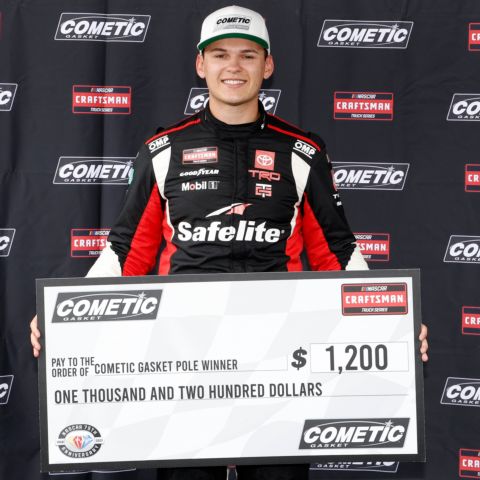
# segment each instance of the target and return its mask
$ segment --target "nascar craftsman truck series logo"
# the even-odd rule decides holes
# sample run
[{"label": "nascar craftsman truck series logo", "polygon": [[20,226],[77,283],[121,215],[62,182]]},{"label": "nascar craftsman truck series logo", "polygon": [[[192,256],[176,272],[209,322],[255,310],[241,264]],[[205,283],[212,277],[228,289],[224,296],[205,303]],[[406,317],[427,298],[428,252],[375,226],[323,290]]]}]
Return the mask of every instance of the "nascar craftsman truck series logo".
[{"label": "nascar craftsman truck series logo", "polygon": [[162,290],[119,290],[121,291],[79,292],[60,292],[57,298],[53,316],[52,323],[104,321],[141,320],[155,320],[159,309]]},{"label": "nascar craftsman truck series logo", "polygon": [[351,20],[337,20],[329,19],[324,22],[317,45],[319,47],[369,48],[398,49],[407,49],[410,36],[413,26],[413,22],[407,21],[373,21]]}]

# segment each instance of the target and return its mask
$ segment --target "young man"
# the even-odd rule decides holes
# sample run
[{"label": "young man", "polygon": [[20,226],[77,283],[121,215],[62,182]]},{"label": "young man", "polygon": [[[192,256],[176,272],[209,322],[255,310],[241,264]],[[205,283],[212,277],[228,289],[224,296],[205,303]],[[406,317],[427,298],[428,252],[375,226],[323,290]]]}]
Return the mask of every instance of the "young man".
[{"label": "young man", "polygon": [[[206,109],[150,138],[141,149],[135,162],[135,171],[123,210],[111,232],[107,246],[89,272],[90,276],[147,275],[155,266],[160,246],[165,241],[158,269],[158,274],[288,271],[302,271],[301,252],[305,250],[312,270],[368,269],[345,217],[341,202],[332,180],[331,169],[323,141],[315,135],[305,132],[265,112],[257,97],[263,80],[272,76],[274,68],[265,21],[257,12],[240,7],[226,7],[210,14],[203,23],[195,71],[208,84],[210,99]],[[274,466],[238,466],[239,479],[308,479],[308,465],[278,465]],[[225,479],[225,467],[164,469],[163,474],[170,480],[205,479]],[[34,318],[31,337],[35,357],[39,354],[39,333]],[[421,353],[426,361],[426,329],[421,329]]]}]

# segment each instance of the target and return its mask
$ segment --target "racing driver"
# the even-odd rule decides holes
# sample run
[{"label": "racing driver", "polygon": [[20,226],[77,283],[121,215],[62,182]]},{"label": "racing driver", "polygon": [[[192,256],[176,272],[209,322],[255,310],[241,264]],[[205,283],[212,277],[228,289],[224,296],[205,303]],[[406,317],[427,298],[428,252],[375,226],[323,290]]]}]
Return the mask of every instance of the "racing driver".
[{"label": "racing driver", "polygon": [[[302,271],[301,253],[305,250],[311,270],[359,270],[368,269],[347,222],[339,195],[332,181],[331,167],[324,144],[320,137],[302,130],[266,112],[257,98],[262,82],[273,74],[274,66],[265,20],[257,12],[232,5],[213,12],[203,22],[196,61],[196,73],[206,81],[209,91],[209,103],[205,109],[173,126],[160,131],[145,142],[136,158],[134,174],[123,209],[109,236],[107,245],[87,276],[147,275],[155,268],[160,245],[164,243],[156,273],[163,275],[180,273]],[[308,465],[273,465],[269,466],[238,466],[239,479],[295,480],[308,478]],[[165,468],[161,477],[170,480],[225,479],[225,467]],[[35,318],[31,324],[34,355],[39,356],[40,336]],[[420,337],[422,360],[427,361],[426,326],[422,326]]]}]

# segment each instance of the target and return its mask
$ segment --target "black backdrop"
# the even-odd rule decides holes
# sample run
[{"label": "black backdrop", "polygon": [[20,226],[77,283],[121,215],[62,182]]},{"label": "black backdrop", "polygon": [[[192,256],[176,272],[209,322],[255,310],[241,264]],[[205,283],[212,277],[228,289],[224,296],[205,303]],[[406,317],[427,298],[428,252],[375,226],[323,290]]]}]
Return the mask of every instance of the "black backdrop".
[{"label": "black backdrop", "polygon": [[[480,244],[480,138],[478,104],[480,93],[480,3],[476,0],[276,0],[236,2],[260,11],[267,19],[276,66],[275,76],[265,85],[264,97],[272,112],[317,133],[326,140],[350,223],[370,258],[370,268],[421,268],[423,316],[430,329],[431,359],[425,369],[427,440],[427,464],[375,465],[377,472],[357,473],[364,465],[322,465],[340,471],[316,470],[311,475],[320,478],[354,478],[453,479],[462,476],[477,478],[480,468],[460,469],[462,456],[476,456],[480,448],[479,393],[466,404],[442,396],[448,377],[470,379],[471,387],[462,393],[466,400],[479,387],[480,305],[480,257],[476,255]],[[194,72],[195,47],[204,16],[227,2],[190,0],[134,1],[0,0],[0,284],[0,480],[48,478],[39,474],[39,448],[36,362],[31,355],[28,324],[35,311],[34,278],[82,276],[87,272],[122,204],[130,162],[142,142],[158,128],[178,121],[193,104],[188,99],[204,92],[191,88],[205,88]],[[367,21],[411,30],[403,45],[374,43],[349,46],[320,46],[322,27],[348,23],[360,27]],[[121,39],[111,35],[99,41],[67,38],[58,25],[84,14],[111,14],[133,25],[144,20],[143,35]],[[135,471],[122,473],[78,475],[78,478],[156,479],[155,471]],[[392,108],[386,116],[361,107],[359,93],[366,93],[370,105],[390,98]],[[110,98],[121,103],[92,105],[80,95]],[[354,111],[339,111],[339,92],[353,103]],[[381,183],[387,171],[404,180],[399,183]],[[84,165],[93,165],[93,178],[86,180]]]}]

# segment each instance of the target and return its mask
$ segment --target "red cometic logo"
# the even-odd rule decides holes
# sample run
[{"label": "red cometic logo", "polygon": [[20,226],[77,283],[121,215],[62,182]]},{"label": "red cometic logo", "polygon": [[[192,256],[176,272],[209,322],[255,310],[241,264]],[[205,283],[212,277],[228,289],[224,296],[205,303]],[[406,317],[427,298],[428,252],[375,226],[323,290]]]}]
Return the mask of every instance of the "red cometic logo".
[{"label": "red cometic logo", "polygon": [[393,110],[394,104],[393,93],[375,92],[334,92],[334,119],[339,120],[378,120],[391,121],[393,118]]},{"label": "red cometic logo", "polygon": [[407,293],[407,285],[404,283],[395,284],[391,283],[383,284],[350,284],[342,285],[342,309],[343,315],[361,315],[384,314],[392,315],[397,314],[404,314],[408,313]]},{"label": "red cometic logo", "polygon": [[111,229],[71,229],[71,258],[98,257],[105,246],[110,230]]},{"label": "red cometic logo", "polygon": [[465,192],[480,192],[480,164],[466,164],[465,169]]},{"label": "red cometic logo", "polygon": [[82,85],[74,85],[72,93],[72,111],[76,114],[131,114],[131,87],[127,86],[104,86]]},{"label": "red cometic logo", "polygon": [[470,23],[469,26],[469,48],[468,46],[469,51],[480,51],[480,23]]},{"label": "red cometic logo", "polygon": [[462,306],[462,334],[467,335],[480,335],[480,306]]},{"label": "red cometic logo", "polygon": [[356,240],[356,242],[360,249],[364,258],[369,261],[389,261],[390,251],[390,234],[384,233],[354,233]]},{"label": "red cometic logo", "polygon": [[259,150],[255,150],[255,167],[253,168],[273,171],[274,169],[275,152]]},{"label": "red cometic logo", "polygon": [[459,476],[466,478],[480,478],[480,450],[464,449],[460,449],[459,454]]}]

